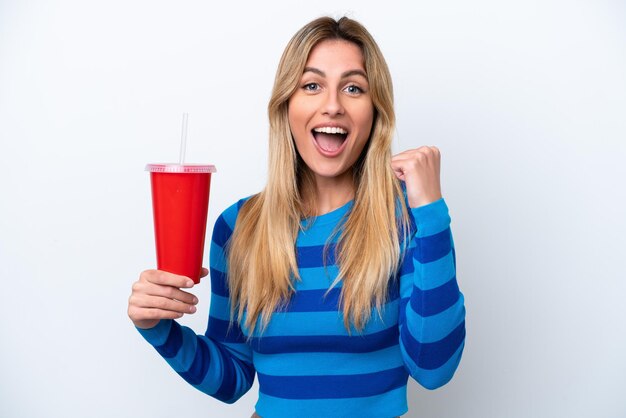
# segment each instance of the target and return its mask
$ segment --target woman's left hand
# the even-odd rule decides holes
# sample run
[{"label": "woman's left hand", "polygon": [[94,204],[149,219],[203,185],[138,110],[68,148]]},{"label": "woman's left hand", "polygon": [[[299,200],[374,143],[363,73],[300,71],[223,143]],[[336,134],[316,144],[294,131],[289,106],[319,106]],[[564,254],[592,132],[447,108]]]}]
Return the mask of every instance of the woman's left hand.
[{"label": "woman's left hand", "polygon": [[436,147],[423,146],[419,148],[405,151],[392,157],[391,164],[393,170],[396,176],[405,183],[410,208],[416,208],[433,202],[442,198],[440,182],[440,150]]}]

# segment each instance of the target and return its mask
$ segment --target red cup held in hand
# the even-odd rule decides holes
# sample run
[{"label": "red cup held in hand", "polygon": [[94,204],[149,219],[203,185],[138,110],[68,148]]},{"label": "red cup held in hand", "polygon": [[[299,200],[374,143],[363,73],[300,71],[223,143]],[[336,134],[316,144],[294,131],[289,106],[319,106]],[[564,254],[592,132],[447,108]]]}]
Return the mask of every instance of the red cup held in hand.
[{"label": "red cup held in hand", "polygon": [[148,164],[145,169],[151,173],[151,182],[154,224],[157,259],[157,269],[189,277],[195,282],[199,284],[202,265],[206,229],[211,176],[216,170],[213,165],[171,164]]}]

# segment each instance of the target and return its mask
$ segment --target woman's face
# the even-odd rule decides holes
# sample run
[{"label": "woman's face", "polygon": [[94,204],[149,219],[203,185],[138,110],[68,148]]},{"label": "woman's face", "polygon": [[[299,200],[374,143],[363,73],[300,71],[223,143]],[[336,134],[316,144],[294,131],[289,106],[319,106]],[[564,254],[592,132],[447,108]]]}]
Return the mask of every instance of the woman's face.
[{"label": "woman's face", "polygon": [[368,81],[364,66],[362,53],[358,45],[342,40],[327,40],[321,42],[313,48],[306,63],[298,88],[289,100],[288,113],[289,123],[296,147],[303,160],[318,178],[335,179],[347,174],[360,155],[369,138],[373,123],[374,109],[370,95]]}]

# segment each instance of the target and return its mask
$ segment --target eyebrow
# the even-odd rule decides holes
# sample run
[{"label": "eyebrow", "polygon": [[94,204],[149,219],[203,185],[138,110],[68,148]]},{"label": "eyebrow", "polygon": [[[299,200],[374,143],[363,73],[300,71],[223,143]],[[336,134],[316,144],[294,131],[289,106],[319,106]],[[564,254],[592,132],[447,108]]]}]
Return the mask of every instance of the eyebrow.
[{"label": "eyebrow", "polygon": [[[367,75],[366,74],[363,70],[357,69],[352,69],[354,70],[349,70],[341,74],[341,79],[346,78],[355,75],[359,75],[367,79]],[[310,72],[312,72],[319,75],[326,78],[326,74],[322,71],[314,67],[305,67],[303,73]]]}]

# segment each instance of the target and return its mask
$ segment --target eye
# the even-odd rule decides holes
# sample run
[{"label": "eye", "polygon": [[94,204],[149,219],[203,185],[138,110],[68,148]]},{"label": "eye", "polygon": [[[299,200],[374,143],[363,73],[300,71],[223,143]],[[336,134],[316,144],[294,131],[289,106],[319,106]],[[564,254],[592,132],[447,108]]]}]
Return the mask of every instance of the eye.
[{"label": "eye", "polygon": [[302,87],[305,91],[314,92],[319,90],[320,88],[319,84],[317,83],[307,83]]},{"label": "eye", "polygon": [[348,93],[352,95],[357,95],[363,93],[364,91],[363,89],[356,85],[348,85],[344,90]]}]

